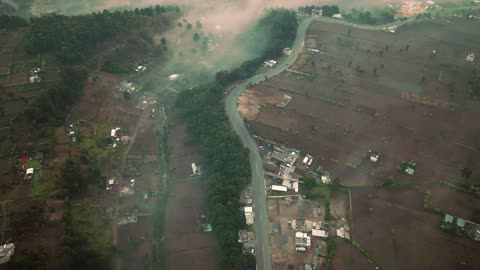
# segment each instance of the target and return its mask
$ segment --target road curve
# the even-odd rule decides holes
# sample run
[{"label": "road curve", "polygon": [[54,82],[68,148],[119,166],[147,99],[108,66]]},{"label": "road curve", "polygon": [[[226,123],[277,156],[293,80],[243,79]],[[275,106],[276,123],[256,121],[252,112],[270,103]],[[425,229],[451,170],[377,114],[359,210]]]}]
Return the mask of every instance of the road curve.
[{"label": "road curve", "polygon": [[[269,234],[269,223],[266,202],[265,181],[264,176],[263,163],[254,140],[246,127],[244,122],[237,109],[237,100],[247,87],[257,84],[271,77],[279,74],[290,67],[295,61],[302,50],[307,30],[311,22],[315,21],[319,21],[350,26],[358,29],[371,30],[383,30],[388,27],[393,26],[399,26],[408,23],[413,23],[421,21],[418,20],[397,21],[389,24],[381,25],[363,25],[351,23],[343,20],[334,19],[326,17],[310,17],[300,22],[297,31],[296,39],[292,47],[292,53],[284,60],[273,68],[263,73],[254,76],[234,88],[228,95],[226,99],[225,109],[234,130],[240,138],[244,146],[249,149],[249,158],[252,171],[252,184],[255,215],[255,222],[254,227],[256,235],[256,250],[257,270],[272,270],[271,256]],[[455,10],[460,8],[452,8],[450,9],[444,9],[442,11]]]}]

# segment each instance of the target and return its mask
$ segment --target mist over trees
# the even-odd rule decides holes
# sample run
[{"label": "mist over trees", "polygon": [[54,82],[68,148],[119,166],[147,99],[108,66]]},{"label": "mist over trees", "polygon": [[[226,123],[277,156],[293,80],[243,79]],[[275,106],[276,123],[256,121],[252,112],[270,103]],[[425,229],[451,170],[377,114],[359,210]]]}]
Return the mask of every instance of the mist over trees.
[{"label": "mist over trees", "polygon": [[260,51],[262,56],[269,58],[278,58],[282,53],[283,48],[291,46],[292,42],[295,40],[298,24],[295,11],[287,9],[273,9],[267,11],[267,14],[263,17],[248,31],[243,35],[240,36],[238,40],[239,43],[247,44],[247,50],[254,51]]}]

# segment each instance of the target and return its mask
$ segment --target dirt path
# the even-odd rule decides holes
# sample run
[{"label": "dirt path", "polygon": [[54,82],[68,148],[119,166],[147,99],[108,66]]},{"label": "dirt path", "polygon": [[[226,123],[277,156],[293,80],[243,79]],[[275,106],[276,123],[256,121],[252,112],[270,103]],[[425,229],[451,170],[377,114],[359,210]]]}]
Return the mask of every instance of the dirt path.
[{"label": "dirt path", "polygon": [[[119,201],[121,188],[121,184],[124,180],[125,166],[129,153],[132,147],[136,140],[137,135],[140,128],[149,115],[150,110],[150,106],[148,104],[143,111],[131,136],[131,141],[126,147],[126,148],[122,153],[120,158],[120,162],[121,166],[119,180],[120,184],[115,195],[113,209],[112,237],[114,246],[118,246],[118,228],[117,219],[119,207]],[[121,261],[119,256],[116,256],[115,261],[115,269],[117,270],[121,269]]]}]

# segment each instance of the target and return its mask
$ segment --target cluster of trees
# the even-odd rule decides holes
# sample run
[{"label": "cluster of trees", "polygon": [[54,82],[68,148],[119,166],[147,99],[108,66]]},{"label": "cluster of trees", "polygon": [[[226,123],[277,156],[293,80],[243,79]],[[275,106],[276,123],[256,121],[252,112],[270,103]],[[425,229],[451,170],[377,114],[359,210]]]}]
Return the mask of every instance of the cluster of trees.
[{"label": "cluster of trees", "polygon": [[141,26],[142,20],[137,19],[142,16],[153,16],[167,11],[167,7],[157,6],[120,12],[121,11],[110,12],[106,10],[100,13],[94,13],[86,15],[76,16],[66,16],[54,14],[31,19],[31,30],[27,35],[25,44],[27,52],[32,54],[51,51],[64,63],[77,63],[82,61],[95,46],[101,42],[108,40],[117,35],[130,30],[134,27]]},{"label": "cluster of trees", "polygon": [[264,59],[278,56],[284,47],[291,46],[296,34],[297,22],[294,12],[282,9],[268,11],[267,15],[259,21],[256,28],[269,38],[267,40],[271,45],[265,49],[261,57],[247,61],[237,68],[227,71],[217,72],[215,81],[181,93],[178,100],[178,104],[183,110],[190,134],[193,140],[201,145],[202,154],[208,159],[209,186],[208,197],[209,217],[212,222],[219,244],[219,263],[221,269],[255,269],[255,258],[250,255],[242,254],[241,247],[237,240],[237,232],[246,226],[244,217],[240,211],[239,192],[249,184],[251,175],[248,154],[237,135],[232,130],[224,109],[223,98],[223,91],[230,83],[252,76],[262,64]]},{"label": "cluster of trees", "polygon": [[43,93],[32,101],[25,109],[25,115],[27,119],[37,124],[54,123],[58,123],[63,121],[70,110],[72,105],[83,95],[83,82],[87,79],[88,75],[87,70],[78,68],[66,67],[61,73],[61,80],[51,86]]},{"label": "cluster of trees", "polygon": [[338,6],[337,5],[333,5],[329,6],[330,5],[319,6],[312,5],[308,6],[299,7],[298,10],[298,11],[305,14],[306,15],[311,16],[316,10],[320,11],[321,9],[322,13],[322,16],[326,16],[330,17],[341,12]]},{"label": "cluster of trees", "polygon": [[350,13],[344,15],[346,19],[347,19],[363,24],[368,24],[372,25],[389,23],[395,21],[395,9],[391,8],[383,8],[372,11],[364,10],[353,8]]},{"label": "cluster of trees", "polygon": [[0,30],[1,28],[5,28],[9,29],[12,28],[16,28],[28,26],[28,21],[22,18],[17,16],[1,15],[0,16]]},{"label": "cluster of trees", "polygon": [[283,9],[272,9],[267,12],[267,14],[263,17],[248,31],[244,35],[240,36],[238,42],[244,44],[249,51],[260,52],[261,57],[270,58],[278,58],[282,53],[283,48],[291,46],[296,37],[296,33],[298,26],[296,15],[293,10]]},{"label": "cluster of trees", "polygon": [[65,265],[65,269],[80,269],[84,270],[105,269],[112,269],[111,256],[114,248],[104,247],[98,247],[93,244],[94,238],[87,228],[92,228],[93,226],[87,221],[76,220],[72,213],[73,207],[71,201],[67,198],[64,202],[65,211],[62,217],[64,228],[64,233],[62,239],[62,259],[64,259]]}]

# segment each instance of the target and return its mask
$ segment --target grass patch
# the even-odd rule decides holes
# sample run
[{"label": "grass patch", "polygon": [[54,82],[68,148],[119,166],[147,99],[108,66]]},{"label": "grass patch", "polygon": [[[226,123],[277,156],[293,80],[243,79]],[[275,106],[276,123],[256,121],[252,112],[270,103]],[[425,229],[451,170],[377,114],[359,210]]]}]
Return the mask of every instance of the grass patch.
[{"label": "grass patch", "polygon": [[320,201],[325,204],[329,202],[330,202],[331,196],[331,189],[329,185],[326,185],[322,184],[320,185],[316,185],[312,188],[307,190],[305,194],[308,199],[316,200]]},{"label": "grass patch", "polygon": [[55,187],[55,185],[53,181],[45,181],[41,179],[37,180],[33,180],[31,184],[31,189],[28,195],[34,197],[41,197],[46,198],[50,197],[51,194]]}]

